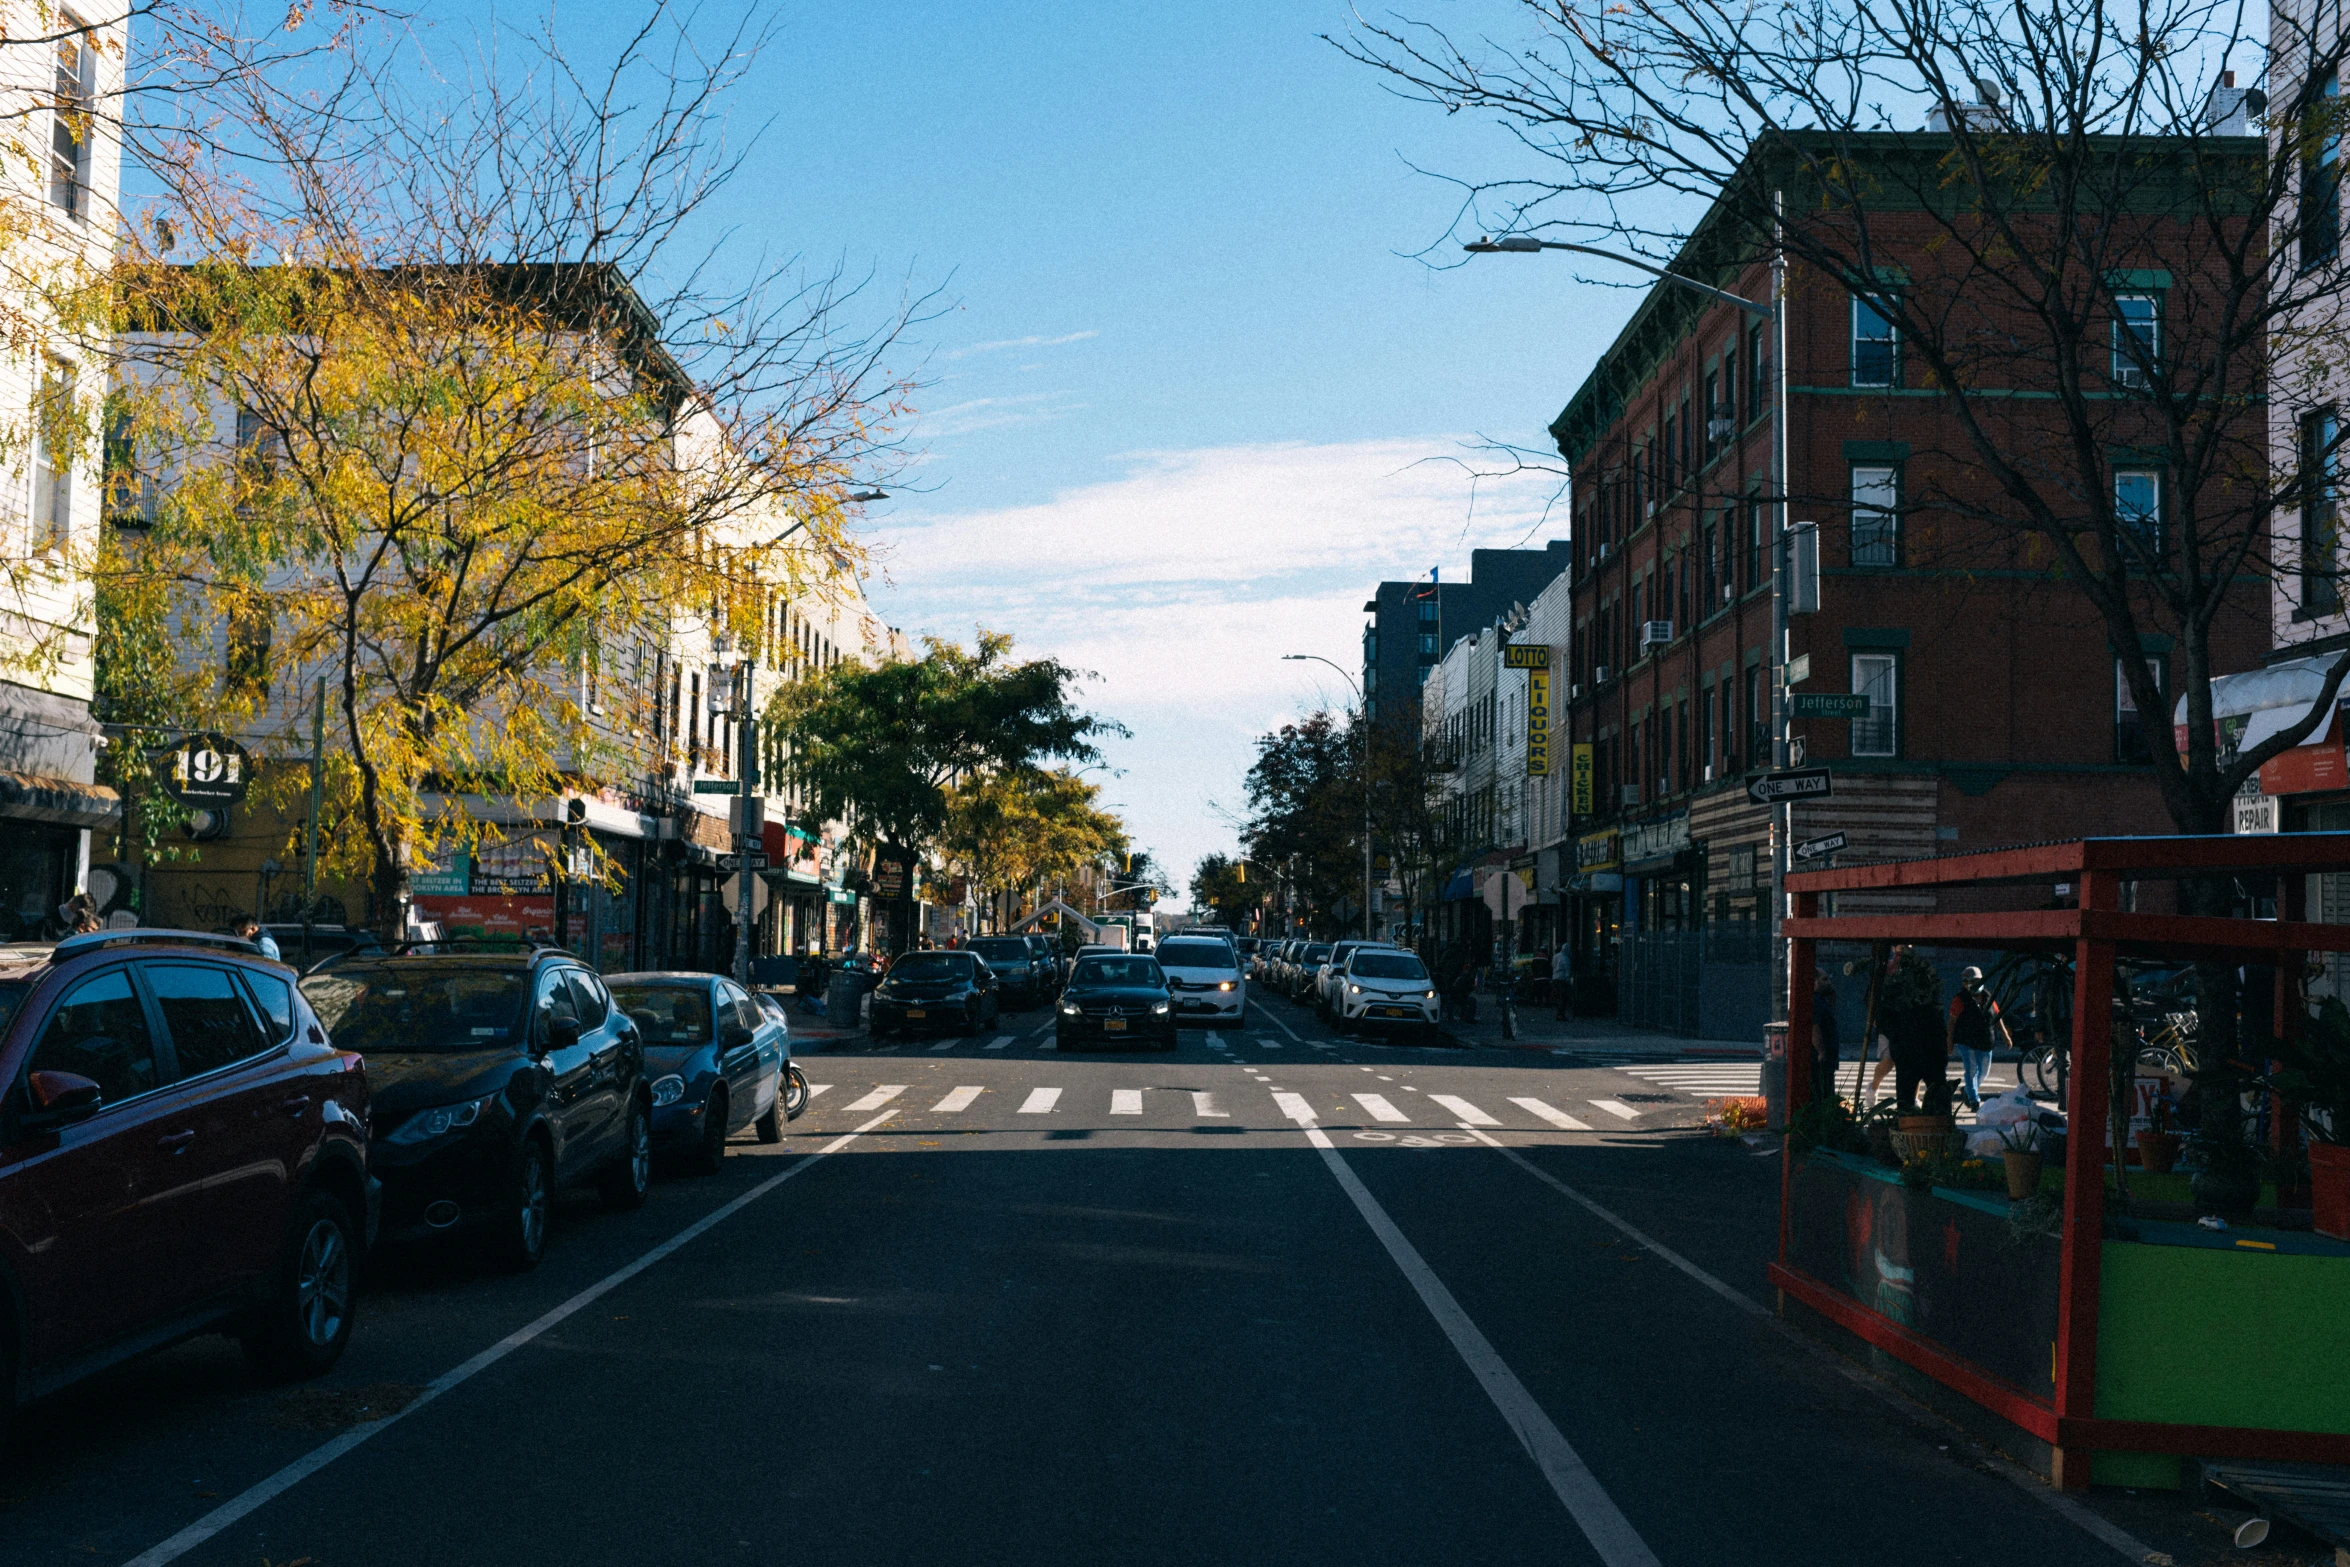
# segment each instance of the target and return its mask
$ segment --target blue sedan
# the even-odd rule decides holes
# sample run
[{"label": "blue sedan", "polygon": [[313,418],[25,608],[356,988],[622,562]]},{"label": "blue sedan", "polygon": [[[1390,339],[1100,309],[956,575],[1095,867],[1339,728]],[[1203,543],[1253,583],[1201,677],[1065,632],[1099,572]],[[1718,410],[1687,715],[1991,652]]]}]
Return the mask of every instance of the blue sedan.
[{"label": "blue sedan", "polygon": [[650,972],[607,976],[614,1003],[636,1023],[644,1048],[644,1077],[650,1082],[654,1107],[652,1133],[656,1151],[686,1154],[696,1169],[713,1173],[723,1161],[728,1136],[750,1126],[764,1143],[780,1141],[788,1115],[783,1086],[789,1065],[789,1032],[729,979],[704,973]]}]

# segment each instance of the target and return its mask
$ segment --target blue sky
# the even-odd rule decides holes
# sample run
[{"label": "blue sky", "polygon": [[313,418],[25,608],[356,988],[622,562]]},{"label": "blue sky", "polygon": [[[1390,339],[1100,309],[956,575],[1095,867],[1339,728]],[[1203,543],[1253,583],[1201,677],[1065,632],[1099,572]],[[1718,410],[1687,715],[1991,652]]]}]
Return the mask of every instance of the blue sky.
[{"label": "blue sky", "polygon": [[[1343,681],[1278,655],[1314,652],[1357,668],[1362,602],[1377,579],[1465,569],[1468,548],[1565,536],[1564,512],[1540,522],[1547,483],[1472,485],[1451,463],[1480,434],[1534,445],[1637,296],[1582,282],[1556,258],[1497,257],[1438,271],[1411,255],[1443,239],[1459,196],[1414,165],[1464,175],[1525,166],[1501,134],[1401,102],[1316,36],[1348,21],[1330,0],[1153,7],[1094,4],[899,4],[791,9],[740,101],[742,122],[771,121],[750,176],[734,188],[735,243],[806,253],[945,288],[955,308],[924,331],[916,486],[869,517],[883,566],[871,592],[885,619],[909,631],[966,637],[981,622],[1098,673],[1087,700],[1131,728],[1106,789],[1144,844],[1185,875],[1201,853],[1230,846],[1252,737],[1322,700],[1348,701]],[[1507,25],[1503,10],[1424,0],[1450,26]],[[628,13],[599,8],[567,19],[596,35]]]}]

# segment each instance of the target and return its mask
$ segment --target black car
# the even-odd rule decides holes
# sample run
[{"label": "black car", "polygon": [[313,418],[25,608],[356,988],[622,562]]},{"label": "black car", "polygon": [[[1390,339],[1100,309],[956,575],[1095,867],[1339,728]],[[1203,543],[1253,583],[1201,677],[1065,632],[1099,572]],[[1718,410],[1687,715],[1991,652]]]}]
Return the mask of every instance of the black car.
[{"label": "black car", "polygon": [[1107,1044],[1146,1044],[1165,1051],[1177,1048],[1177,1026],[1166,974],[1154,957],[1143,955],[1089,955],[1077,960],[1060,1001],[1056,1021],[1056,1045],[1065,1052]]},{"label": "black car", "polygon": [[1063,987],[1066,964],[1058,939],[1040,934],[1031,933],[1024,938],[1036,954],[1048,977],[1048,997],[1058,997]]},{"label": "black car", "polygon": [[638,1026],[613,1002],[600,977],[566,952],[446,953],[349,958],[303,979],[303,991],[339,1044],[362,1054],[373,1093],[370,1170],[383,1184],[383,1238],[393,1242],[469,1234],[484,1242],[494,1263],[517,1270],[535,1267],[543,1252],[554,1196],[566,1187],[594,1180],[609,1206],[628,1209],[643,1203],[651,1180],[651,1101]]},{"label": "black car", "polygon": [[1000,1013],[998,978],[988,965],[966,950],[929,950],[906,953],[894,960],[870,1000],[870,1034],[877,1039],[900,1032],[952,1030],[969,1036],[994,1022]]},{"label": "black car", "polygon": [[1001,1005],[1023,1010],[1046,1002],[1053,994],[1052,977],[1047,965],[1026,938],[1017,936],[985,936],[972,939],[966,948],[981,958],[998,977]]}]

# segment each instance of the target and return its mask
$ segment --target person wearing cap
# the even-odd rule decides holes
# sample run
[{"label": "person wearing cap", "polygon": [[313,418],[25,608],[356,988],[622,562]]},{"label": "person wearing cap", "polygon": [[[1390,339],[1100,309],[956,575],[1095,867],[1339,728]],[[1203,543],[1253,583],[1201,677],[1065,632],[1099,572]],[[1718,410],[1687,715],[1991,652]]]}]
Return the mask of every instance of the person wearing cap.
[{"label": "person wearing cap", "polygon": [[1985,990],[1982,969],[1970,966],[1962,970],[1959,991],[1951,1001],[1946,1022],[1946,1039],[1957,1052],[1962,1064],[1961,1096],[1970,1110],[1979,1109],[1982,1080],[1991,1061],[1994,1048],[2013,1048],[1997,1001]]}]

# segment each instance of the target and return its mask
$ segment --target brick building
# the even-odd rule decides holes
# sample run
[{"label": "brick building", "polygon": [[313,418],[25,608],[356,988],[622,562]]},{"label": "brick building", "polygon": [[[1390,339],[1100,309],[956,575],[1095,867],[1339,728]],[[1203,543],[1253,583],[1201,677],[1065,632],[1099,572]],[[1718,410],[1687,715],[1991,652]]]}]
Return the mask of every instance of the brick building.
[{"label": "brick building", "polygon": [[[1767,329],[1756,317],[1669,283],[1655,286],[1551,428],[1577,479],[1560,728],[1569,771],[1589,760],[1592,794],[1561,849],[1560,913],[1591,995],[1642,1022],[1713,1034],[1734,1020],[1698,1017],[1703,994],[1763,993],[1762,987],[1710,985],[1708,963],[1749,971],[1762,961],[1771,858],[1769,811],[1747,802],[1745,780],[1770,764],[1770,413],[1778,384]],[[1795,271],[1785,301],[1789,521],[1817,524],[1818,608],[1791,618],[1789,660],[1810,665],[1795,692],[1865,695],[1865,717],[1796,719],[1792,730],[1809,763],[1832,771],[1834,796],[1793,810],[1794,839],[1845,833],[1844,864],[2083,834],[2169,832],[2114,649],[2095,610],[2031,551],[2025,535],[1937,503],[1970,484],[1969,444],[1941,392],[1924,385],[1872,300]],[[1682,252],[1689,273],[1751,300],[1767,297],[1768,257],[1754,250],[1717,268],[1700,259],[1737,253],[1717,208]],[[1924,221],[1905,250],[1900,220],[1878,217],[1872,233],[1886,290],[1932,278],[1938,262]],[[2214,668],[2249,668],[2268,645],[2264,594],[2247,583],[2244,611],[2213,630]],[[2111,475],[2117,511],[2162,527],[2164,471],[2116,448]],[[1976,402],[2021,448],[2057,436],[2052,403],[2024,395]],[[2155,256],[2108,284],[2160,322],[2175,280]],[[2130,654],[2167,670],[2171,643],[2149,635]],[[1904,156],[1934,138],[1904,136]],[[2147,330],[2134,314],[2116,332]]]}]

